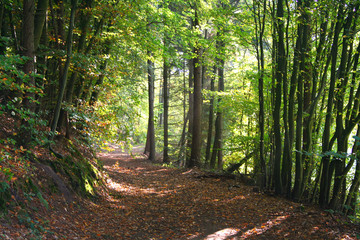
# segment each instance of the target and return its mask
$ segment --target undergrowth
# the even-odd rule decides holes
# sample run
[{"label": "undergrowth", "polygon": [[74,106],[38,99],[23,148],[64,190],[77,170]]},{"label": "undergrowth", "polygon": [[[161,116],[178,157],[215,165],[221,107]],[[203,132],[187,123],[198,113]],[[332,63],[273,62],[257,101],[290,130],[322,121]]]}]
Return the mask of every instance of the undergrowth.
[{"label": "undergrowth", "polygon": [[[31,140],[25,149],[20,139],[19,133],[22,117],[17,114],[7,111],[6,107],[0,104],[0,110],[6,110],[0,112],[0,222],[9,228],[22,228],[26,229],[21,236],[6,236],[6,231],[0,235],[0,239],[12,239],[12,237],[16,237],[28,239],[41,239],[52,234],[49,230],[49,222],[45,216],[47,212],[52,211],[51,199],[55,196],[60,196],[63,194],[59,189],[59,180],[55,181],[51,175],[39,166],[48,166],[61,180],[74,198],[77,196],[93,198],[97,197],[97,189],[103,185],[102,176],[102,167],[99,163],[89,145],[89,141],[85,141],[83,136],[75,133],[74,138],[70,140],[60,136],[56,138],[52,144],[64,157],[63,159],[57,157],[48,150],[47,145],[48,140],[46,136],[48,129],[46,126],[38,126],[32,130],[31,136]],[[72,204],[68,202],[63,202],[63,205]]]}]

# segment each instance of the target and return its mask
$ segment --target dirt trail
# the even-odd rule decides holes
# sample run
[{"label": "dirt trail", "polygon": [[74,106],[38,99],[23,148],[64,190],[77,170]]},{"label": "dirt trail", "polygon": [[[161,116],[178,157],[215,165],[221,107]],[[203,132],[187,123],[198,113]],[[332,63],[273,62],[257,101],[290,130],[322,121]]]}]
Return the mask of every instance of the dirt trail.
[{"label": "dirt trail", "polygon": [[[145,160],[141,155],[131,156],[116,148],[115,151],[100,154],[100,158],[104,162],[104,166],[110,177],[107,182],[110,194],[94,203],[89,202],[76,211],[71,213],[73,225],[72,231],[68,226],[61,231],[63,235],[72,236],[72,239],[243,239],[247,238],[254,239],[337,239],[341,238],[352,239],[346,233],[349,229],[335,222],[329,214],[310,207],[302,207],[298,204],[282,199],[268,196],[261,193],[254,193],[252,187],[241,185],[234,187],[234,180],[223,180],[215,178],[201,178],[204,173],[196,169],[191,170],[168,168],[154,165]],[[138,149],[134,150],[138,153],[142,151]]]}]

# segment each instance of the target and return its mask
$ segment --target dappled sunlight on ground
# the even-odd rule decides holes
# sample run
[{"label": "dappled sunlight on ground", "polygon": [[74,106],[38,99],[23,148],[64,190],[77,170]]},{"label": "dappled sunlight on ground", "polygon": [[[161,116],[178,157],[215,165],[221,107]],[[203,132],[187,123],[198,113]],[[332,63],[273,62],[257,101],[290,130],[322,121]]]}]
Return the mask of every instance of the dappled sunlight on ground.
[{"label": "dappled sunlight on ground", "polygon": [[220,230],[216,232],[205,237],[204,239],[209,240],[221,240],[230,239],[235,236],[240,232],[240,229],[229,228],[225,228],[225,229]]},{"label": "dappled sunlight on ground", "polygon": [[165,196],[173,193],[177,191],[173,190],[161,190],[159,191],[153,188],[141,188],[127,184],[124,184],[116,182],[109,178],[107,181],[107,184],[108,188],[113,190],[117,192],[129,195],[133,195],[137,196],[140,194],[155,194],[159,196]]},{"label": "dappled sunlight on ground", "polygon": [[[248,230],[241,235],[241,238],[247,238],[251,236],[261,235],[262,234],[271,228],[275,226],[280,224],[283,221],[289,217],[290,216],[280,216],[272,220],[270,220],[260,226],[258,226]],[[285,235],[284,237],[286,237]]]},{"label": "dappled sunlight on ground", "polygon": [[[240,184],[231,179],[201,177],[205,174],[198,168],[188,170],[184,169],[168,168],[151,164],[140,154],[142,149],[137,149],[137,153],[131,156],[124,153],[117,147],[113,152],[101,152],[101,158],[104,162],[104,167],[109,176],[106,182],[108,193],[98,202],[89,205],[87,209],[79,212],[79,218],[87,219],[90,211],[91,221],[78,221],[78,229],[84,229],[85,239],[215,239],[297,239],[335,239],[335,236],[339,236],[339,230],[331,232],[328,224],[332,221],[327,215],[316,210],[306,211],[298,211],[299,204],[293,203],[283,199],[268,196],[257,192],[253,192],[251,187]],[[237,187],[232,187],[235,183]]]},{"label": "dappled sunlight on ground", "polygon": [[119,153],[113,154],[109,153],[105,153],[101,155],[103,156],[101,157],[104,157],[112,159],[116,159],[120,157],[123,157],[127,155],[126,153]]}]

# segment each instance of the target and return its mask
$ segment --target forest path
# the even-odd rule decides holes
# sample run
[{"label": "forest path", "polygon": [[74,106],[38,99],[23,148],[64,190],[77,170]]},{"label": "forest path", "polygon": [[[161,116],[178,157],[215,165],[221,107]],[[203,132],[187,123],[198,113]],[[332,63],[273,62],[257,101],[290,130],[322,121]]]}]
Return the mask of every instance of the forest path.
[{"label": "forest path", "polygon": [[346,238],[345,229],[340,230],[339,224],[332,220],[328,213],[322,212],[310,207],[302,207],[298,204],[279,198],[253,192],[253,188],[242,184],[232,188],[228,187],[235,184],[234,179],[200,178],[205,174],[196,168],[192,170],[168,168],[152,164],[139,154],[140,150],[135,148],[135,157],[123,152],[118,148],[111,152],[104,152],[99,155],[110,178],[106,181],[111,193],[104,199],[100,199],[97,203],[89,205],[76,214],[78,231],[76,235],[83,239],[246,239],[336,239],[341,236]]}]

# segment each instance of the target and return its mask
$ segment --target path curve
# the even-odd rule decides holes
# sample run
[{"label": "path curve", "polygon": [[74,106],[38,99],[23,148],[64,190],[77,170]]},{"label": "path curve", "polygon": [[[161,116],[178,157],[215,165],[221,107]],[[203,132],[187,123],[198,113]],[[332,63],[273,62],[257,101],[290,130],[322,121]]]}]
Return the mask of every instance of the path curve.
[{"label": "path curve", "polygon": [[283,199],[277,198],[254,192],[252,187],[236,183],[232,179],[202,178],[204,173],[197,169],[186,170],[184,169],[168,168],[152,164],[145,159],[140,148],[134,148],[134,157],[115,147],[113,152],[100,153],[100,157],[110,177],[107,182],[110,192],[110,196],[105,205],[112,213],[114,217],[110,220],[115,224],[108,224],[106,232],[113,237],[115,232],[118,239],[243,239],[247,238],[254,239],[307,239],[336,238],[340,236],[339,229],[332,228],[331,218],[325,213],[309,207],[303,208],[298,204]]},{"label": "path curve", "polygon": [[140,148],[135,148],[131,156],[115,146],[113,151],[100,153],[99,156],[109,177],[106,182],[108,190],[95,201],[85,201],[77,207],[67,211],[67,215],[61,218],[62,227],[53,230],[60,233],[68,239],[132,239],[212,239],[216,240],[231,239],[353,239],[345,232],[355,233],[345,225],[337,223],[329,214],[309,206],[304,207],[281,198],[272,197],[258,192],[253,192],[253,187],[237,183],[230,179],[207,177],[205,173],[197,169],[188,169],[166,168],[159,165],[154,165],[145,159]]}]

